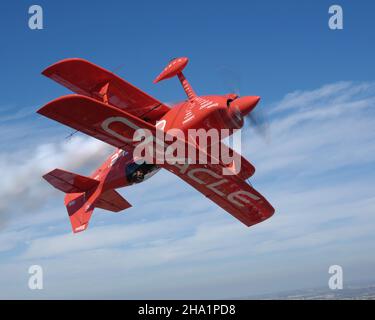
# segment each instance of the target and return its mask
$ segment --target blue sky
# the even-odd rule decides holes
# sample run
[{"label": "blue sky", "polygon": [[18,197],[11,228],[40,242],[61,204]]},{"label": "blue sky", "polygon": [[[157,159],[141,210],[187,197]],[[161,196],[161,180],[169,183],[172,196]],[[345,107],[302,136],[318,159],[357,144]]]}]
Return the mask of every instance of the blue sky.
[{"label": "blue sky", "polygon": [[[32,31],[27,26],[29,1],[8,2],[3,4],[0,33],[3,45],[0,52],[2,100],[0,107],[0,166],[2,177],[0,187],[0,298],[231,298],[305,287],[325,286],[328,281],[328,266],[339,263],[344,269],[345,281],[375,281],[374,235],[375,219],[374,175],[375,141],[374,23],[375,4],[371,1],[337,1],[344,9],[344,30],[333,31],[328,28],[328,11],[331,1],[239,1],[224,2],[128,1],[63,1],[38,1],[44,10],[44,30]],[[56,167],[87,174],[101,162],[112,149],[83,135],[78,135],[68,141],[64,139],[71,130],[34,114],[39,106],[69,91],[39,74],[45,67],[63,58],[82,57],[111,70],[161,100],[171,102],[185,97],[177,79],[154,85],[152,81],[170,59],[177,56],[187,56],[191,59],[185,73],[198,94],[221,94],[229,90],[221,70],[229,69],[239,76],[241,93],[262,96],[259,106],[269,114],[271,140],[266,144],[249,129],[243,131],[243,153],[257,168],[253,183],[276,208],[276,216],[249,230],[166,171],[160,173],[148,182],[120,191],[134,207],[119,215],[96,210],[88,232],[72,236],[63,203],[63,195],[39,179],[42,174]],[[27,289],[28,266],[39,263],[45,269],[45,289],[37,292]]]}]

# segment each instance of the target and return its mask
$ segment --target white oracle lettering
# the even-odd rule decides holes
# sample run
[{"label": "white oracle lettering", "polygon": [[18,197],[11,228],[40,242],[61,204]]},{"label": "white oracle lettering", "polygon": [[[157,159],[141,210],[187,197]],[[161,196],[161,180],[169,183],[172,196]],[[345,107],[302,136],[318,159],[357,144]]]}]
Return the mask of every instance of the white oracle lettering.
[{"label": "white oracle lettering", "polygon": [[[172,165],[179,170],[179,174],[185,174],[187,171],[187,176],[199,184],[204,186],[208,189],[212,191],[221,197],[226,197],[228,201],[239,207],[243,207],[247,204],[251,204],[251,201],[247,197],[256,201],[262,200],[260,197],[252,193],[242,190],[235,191],[229,194],[226,194],[225,191],[218,190],[218,187],[228,182],[228,180],[223,178],[219,175],[213,171],[205,168],[197,168],[189,170],[189,160],[184,164],[181,165],[177,164]],[[209,184],[195,176],[196,173],[205,173],[218,180]]]},{"label": "white oracle lettering", "polygon": [[127,119],[123,117],[111,117],[103,121],[101,126],[103,130],[122,141],[128,143],[132,143],[133,141],[134,140],[128,138],[109,128],[109,126],[113,123],[118,122],[122,123],[126,125],[130,128],[134,130],[136,130],[140,129],[140,128]]},{"label": "white oracle lettering", "polygon": [[186,159],[188,160],[183,164],[176,163],[172,165],[177,168],[178,170],[179,168],[180,174],[185,174],[187,170],[189,167],[189,163],[191,162],[190,159]]},{"label": "white oracle lettering", "polygon": [[207,184],[204,182],[193,175],[197,172],[204,172],[208,174],[217,179],[220,179],[221,177],[221,176],[212,171],[208,169],[202,168],[198,168],[190,170],[187,174],[190,178],[200,184]]},{"label": "white oracle lettering", "polygon": [[247,196],[252,199],[257,201],[261,198],[249,192],[242,190],[240,190],[238,191],[233,192],[227,196],[227,199],[238,206],[242,207],[245,205],[236,200],[236,199],[240,200],[243,202],[248,204],[251,203],[249,200],[244,197],[245,196]]},{"label": "white oracle lettering", "polygon": [[229,180],[223,179],[222,179],[218,181],[210,184],[206,186],[208,187],[207,188],[211,190],[217,194],[222,197],[226,195],[215,187],[219,187],[217,186],[221,185],[227,182]]}]

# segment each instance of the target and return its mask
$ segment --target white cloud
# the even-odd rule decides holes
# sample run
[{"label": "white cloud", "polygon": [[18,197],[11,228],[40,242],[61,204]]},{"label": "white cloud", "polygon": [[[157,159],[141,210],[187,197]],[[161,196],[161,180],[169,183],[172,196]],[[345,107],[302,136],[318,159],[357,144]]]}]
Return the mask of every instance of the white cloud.
[{"label": "white cloud", "polygon": [[325,85],[317,89],[309,91],[296,91],[288,94],[279,102],[276,105],[273,112],[280,112],[295,108],[299,109],[304,108],[308,108],[317,104],[323,105],[333,101],[336,103],[340,103],[340,101],[353,99],[352,98],[366,92],[370,89],[373,93],[374,87],[374,83],[360,83],[354,84],[353,82],[343,81],[341,82]]},{"label": "white cloud", "polygon": [[94,139],[80,136],[76,136],[68,141],[64,140],[64,142],[44,144],[32,148],[26,147],[16,152],[8,153],[5,147],[0,155],[0,170],[2,174],[0,185],[0,221],[4,222],[7,219],[15,212],[29,211],[34,208],[38,208],[48,200],[47,194],[51,194],[53,189],[42,179],[42,175],[57,167],[69,170],[81,170],[85,167],[95,165],[106,158],[112,148],[101,142]]},{"label": "white cloud", "polygon": [[324,86],[319,89],[307,92],[295,92],[286,96],[280,103],[274,104],[271,112],[274,116],[270,127],[272,139],[272,144],[266,147],[261,140],[250,137],[247,144],[243,143],[246,152],[256,165],[258,177],[263,175],[284,174],[294,175],[299,174],[322,174],[327,171],[351,165],[358,166],[375,161],[375,145],[370,142],[375,140],[374,121],[375,89],[375,83],[366,83],[354,84],[346,82]]}]

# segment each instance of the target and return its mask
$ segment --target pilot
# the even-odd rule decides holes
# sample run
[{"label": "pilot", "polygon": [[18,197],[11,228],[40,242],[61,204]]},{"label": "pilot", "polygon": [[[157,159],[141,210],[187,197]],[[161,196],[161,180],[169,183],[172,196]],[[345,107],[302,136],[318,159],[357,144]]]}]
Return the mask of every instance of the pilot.
[{"label": "pilot", "polygon": [[132,177],[132,181],[136,182],[137,183],[142,182],[144,179],[144,174],[142,170],[141,169],[138,169],[133,173]]}]

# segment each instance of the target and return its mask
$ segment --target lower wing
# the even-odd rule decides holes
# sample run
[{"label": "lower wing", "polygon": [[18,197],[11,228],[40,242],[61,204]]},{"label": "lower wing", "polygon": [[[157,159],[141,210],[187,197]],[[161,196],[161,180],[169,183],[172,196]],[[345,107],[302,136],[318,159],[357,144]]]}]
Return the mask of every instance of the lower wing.
[{"label": "lower wing", "polygon": [[256,190],[237,175],[224,175],[225,167],[219,164],[187,164],[177,164],[173,165],[165,164],[159,165],[162,167],[175,174],[218,205],[247,226],[251,226],[267,219],[273,215],[275,210],[265,198]]}]

